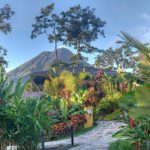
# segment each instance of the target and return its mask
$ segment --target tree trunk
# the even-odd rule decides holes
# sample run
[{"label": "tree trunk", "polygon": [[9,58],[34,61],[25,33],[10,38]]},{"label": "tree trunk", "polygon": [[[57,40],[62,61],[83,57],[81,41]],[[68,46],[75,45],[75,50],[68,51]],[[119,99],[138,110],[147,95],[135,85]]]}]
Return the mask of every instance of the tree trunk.
[{"label": "tree trunk", "polygon": [[55,41],[54,39],[55,43],[55,48],[56,60],[56,64],[60,63],[59,62],[58,58],[57,45],[57,39],[56,30],[54,26],[54,35]]},{"label": "tree trunk", "polygon": [[55,48],[56,60],[57,65],[59,62],[58,58],[57,45],[57,41],[55,37]]},{"label": "tree trunk", "polygon": [[79,66],[80,61],[79,63],[80,56],[80,52],[78,47],[77,54],[77,64],[78,68]]},{"label": "tree trunk", "polygon": [[78,41],[77,52],[77,67],[79,67],[80,61],[80,40]]}]

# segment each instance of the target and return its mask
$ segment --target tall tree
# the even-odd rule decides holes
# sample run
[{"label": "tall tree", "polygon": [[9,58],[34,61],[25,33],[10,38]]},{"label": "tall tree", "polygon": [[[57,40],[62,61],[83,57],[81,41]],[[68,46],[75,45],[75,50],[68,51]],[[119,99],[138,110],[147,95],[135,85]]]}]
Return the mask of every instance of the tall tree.
[{"label": "tall tree", "polygon": [[[0,32],[4,33],[5,34],[9,34],[7,33],[11,32],[11,26],[9,21],[12,16],[14,15],[14,11],[12,11],[10,5],[6,4],[3,8],[0,8]],[[5,57],[7,54],[7,50],[5,49],[1,46],[0,47],[0,65],[1,69],[5,70],[5,67],[7,67],[7,60],[6,62]]]},{"label": "tall tree", "polygon": [[114,69],[118,68],[119,66],[123,68],[124,69],[135,69],[136,65],[135,56],[134,58],[134,53],[128,46],[124,45],[122,45],[122,46],[113,50],[112,48],[109,48],[100,53],[101,54],[97,56],[95,61],[95,65],[98,67],[102,67],[105,68],[110,67]]},{"label": "tall tree", "polygon": [[104,32],[103,27],[105,26],[106,22],[101,20],[100,18],[95,16],[95,9],[90,9],[89,7],[83,8],[79,5],[72,7],[67,11],[63,11],[61,14],[61,24],[60,33],[62,33],[63,40],[64,44],[66,44],[70,46],[73,46],[77,51],[77,65],[79,65],[80,55],[81,52],[90,53],[97,51],[99,51],[99,49],[94,47],[95,46],[91,46],[91,42],[97,39],[99,35],[100,35],[104,36]]},{"label": "tall tree", "polygon": [[11,32],[11,26],[9,22],[8,22],[12,16],[13,14],[14,16],[14,11],[12,11],[10,5],[6,4],[3,8],[0,8],[0,31],[4,33],[5,34],[9,34],[7,33]]},{"label": "tall tree", "polygon": [[50,43],[54,42],[55,46],[56,60],[57,65],[59,61],[58,59],[57,44],[61,37],[59,32],[58,31],[59,27],[60,28],[59,20],[60,20],[58,15],[57,15],[53,13],[54,7],[54,3],[50,5],[49,5],[46,7],[41,9],[40,15],[35,17],[36,23],[31,26],[33,26],[33,30],[31,36],[32,39],[37,37],[38,36],[42,34],[46,34],[46,36],[47,36]]}]

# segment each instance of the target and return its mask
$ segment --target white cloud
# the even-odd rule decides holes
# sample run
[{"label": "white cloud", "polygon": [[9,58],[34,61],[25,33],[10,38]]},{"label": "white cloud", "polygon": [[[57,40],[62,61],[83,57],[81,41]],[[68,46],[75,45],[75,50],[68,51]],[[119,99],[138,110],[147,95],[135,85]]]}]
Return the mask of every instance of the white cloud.
[{"label": "white cloud", "polygon": [[150,13],[144,13],[140,15],[140,18],[144,20],[141,20],[141,23],[143,23],[143,26],[142,24],[137,26],[134,31],[133,34],[133,35],[143,42],[147,42],[150,43]]},{"label": "white cloud", "polygon": [[140,40],[144,42],[146,42],[150,43],[150,25],[140,25],[142,26],[137,26],[133,34],[134,34],[134,36],[138,38]]},{"label": "white cloud", "polygon": [[150,14],[148,13],[143,13],[142,15],[141,13],[141,18],[145,20],[150,21]]}]

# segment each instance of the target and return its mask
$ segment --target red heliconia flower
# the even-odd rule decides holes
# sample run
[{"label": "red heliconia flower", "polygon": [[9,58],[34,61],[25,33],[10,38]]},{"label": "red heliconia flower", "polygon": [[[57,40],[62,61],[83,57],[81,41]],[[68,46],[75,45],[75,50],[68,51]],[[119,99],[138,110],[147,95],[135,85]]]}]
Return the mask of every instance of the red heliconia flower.
[{"label": "red heliconia flower", "polygon": [[129,119],[131,127],[135,127],[135,123],[133,119],[132,118],[131,116]]}]

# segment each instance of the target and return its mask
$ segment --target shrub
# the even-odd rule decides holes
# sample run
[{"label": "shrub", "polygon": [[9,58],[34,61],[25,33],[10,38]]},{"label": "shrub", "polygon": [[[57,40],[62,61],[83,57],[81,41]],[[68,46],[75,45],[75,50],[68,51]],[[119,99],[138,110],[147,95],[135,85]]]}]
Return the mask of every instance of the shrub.
[{"label": "shrub", "polygon": [[78,78],[80,80],[92,80],[93,77],[92,74],[91,74],[83,71],[79,73]]},{"label": "shrub", "polygon": [[50,82],[49,80],[45,80],[43,87],[43,91],[47,94],[45,95],[48,96],[58,97],[60,92],[64,87],[64,85],[60,78],[58,77],[53,78]]},{"label": "shrub", "polygon": [[127,125],[126,126],[122,126],[122,129],[119,131],[115,133],[115,136],[126,137],[126,140],[128,137],[128,141],[129,140],[136,145],[136,148],[137,146],[139,150],[141,149],[145,149],[146,141],[149,141],[150,139],[150,117],[149,115],[145,115],[141,117],[140,117],[135,120],[125,112],[124,113],[124,121]]},{"label": "shrub", "polygon": [[83,125],[86,121],[85,115],[81,115],[80,114],[76,115],[71,115],[69,118],[68,122],[64,123],[66,122],[62,122],[55,124],[52,128],[52,136],[55,137],[59,135],[64,135],[68,133],[69,131],[70,133],[70,129],[71,125],[73,126],[74,130],[77,130],[83,127]]},{"label": "shrub", "polygon": [[136,150],[135,146],[128,141],[126,140],[118,140],[110,144],[108,150]]},{"label": "shrub", "polygon": [[105,116],[104,119],[105,120],[109,121],[110,120],[121,120],[121,116],[120,118],[121,113],[120,109],[115,110],[113,113],[112,113]]},{"label": "shrub", "polygon": [[48,102],[46,99],[39,100],[29,99],[24,99],[22,96],[24,89],[24,85],[22,88],[21,84],[21,80],[19,80],[15,88],[15,90],[13,90],[13,81],[8,84],[1,83],[0,86],[0,143],[1,149],[5,149],[7,143],[11,143],[15,145],[17,145],[18,149],[25,150],[33,150],[37,149],[37,145],[40,141],[40,129],[43,128],[45,132],[49,132],[50,128],[54,122],[50,116],[47,116]]},{"label": "shrub", "polygon": [[46,80],[43,86],[43,90],[46,94],[48,96],[52,96],[53,98],[56,97],[61,98],[65,98],[67,100],[68,104],[70,104],[69,100],[71,95],[75,92],[77,91],[78,85],[77,79],[71,72],[67,71],[63,71],[58,77],[55,77],[50,80],[52,81]]},{"label": "shrub", "polygon": [[63,71],[60,75],[60,78],[64,84],[65,87],[64,87],[66,91],[70,91],[71,93],[76,92],[77,88],[77,79],[76,78],[71,72],[67,71]]},{"label": "shrub", "polygon": [[126,111],[135,106],[136,105],[135,92],[134,91],[130,91],[132,92],[123,93],[121,97],[119,98],[117,102],[119,106],[121,109],[122,110],[126,110]]}]

